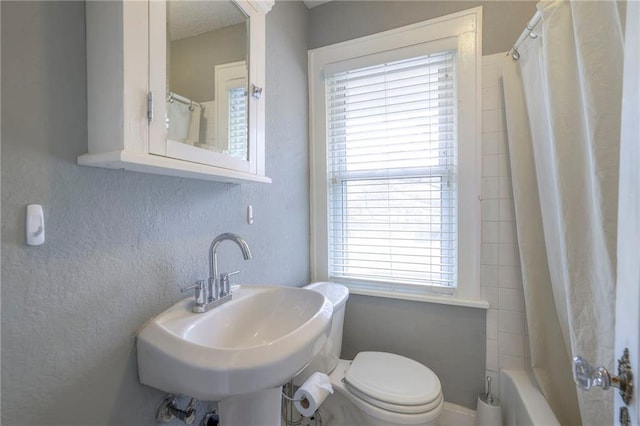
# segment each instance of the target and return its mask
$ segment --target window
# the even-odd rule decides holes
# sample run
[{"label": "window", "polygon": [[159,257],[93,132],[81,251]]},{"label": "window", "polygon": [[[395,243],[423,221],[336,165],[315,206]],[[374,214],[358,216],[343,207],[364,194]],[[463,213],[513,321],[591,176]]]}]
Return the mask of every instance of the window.
[{"label": "window", "polygon": [[388,295],[442,293],[473,299],[478,297],[477,262],[479,225],[477,163],[477,85],[476,27],[481,20],[477,9],[376,35],[310,51],[312,146],[312,272],[314,280],[331,280],[345,283],[354,291],[383,293]]},{"label": "window", "polygon": [[327,91],[329,239],[329,275],[333,277],[450,287],[455,287],[456,234],[455,147],[455,51],[451,50],[333,74],[325,77]]},{"label": "window", "polygon": [[228,88],[228,122],[227,126],[228,130],[228,154],[234,157],[247,160],[248,120],[248,92],[244,86]]}]

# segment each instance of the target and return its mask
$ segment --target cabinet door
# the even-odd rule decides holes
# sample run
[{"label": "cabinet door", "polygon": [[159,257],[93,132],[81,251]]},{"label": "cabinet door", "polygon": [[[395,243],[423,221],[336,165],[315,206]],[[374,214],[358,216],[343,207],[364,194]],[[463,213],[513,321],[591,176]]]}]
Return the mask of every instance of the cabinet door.
[{"label": "cabinet door", "polygon": [[252,96],[254,87],[264,87],[265,11],[259,2],[239,1],[182,1],[171,0],[149,2],[149,84],[153,99],[154,117],[150,125],[149,154],[200,164],[264,176],[264,97]]}]

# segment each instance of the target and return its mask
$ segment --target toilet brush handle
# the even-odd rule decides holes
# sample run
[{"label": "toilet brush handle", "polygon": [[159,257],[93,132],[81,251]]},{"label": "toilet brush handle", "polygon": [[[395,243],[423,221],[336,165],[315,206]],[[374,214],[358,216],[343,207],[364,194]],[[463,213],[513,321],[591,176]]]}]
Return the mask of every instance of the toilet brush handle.
[{"label": "toilet brush handle", "polygon": [[495,399],[491,391],[491,389],[492,377],[488,376],[486,378],[486,393],[485,398],[487,402],[489,405],[493,405]]}]

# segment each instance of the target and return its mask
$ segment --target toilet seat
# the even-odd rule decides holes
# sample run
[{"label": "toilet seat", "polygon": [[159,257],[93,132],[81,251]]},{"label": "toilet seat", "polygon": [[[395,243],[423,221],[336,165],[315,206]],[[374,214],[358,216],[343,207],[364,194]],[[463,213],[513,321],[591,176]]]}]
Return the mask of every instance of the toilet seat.
[{"label": "toilet seat", "polygon": [[402,405],[390,404],[373,398],[360,392],[347,384],[348,390],[358,398],[376,407],[390,412],[404,414],[420,414],[430,412],[439,407],[443,402],[443,396],[440,394],[436,399],[429,403],[420,405]]},{"label": "toilet seat", "polygon": [[418,414],[432,411],[442,404],[443,400],[439,378],[429,368],[411,359],[395,354],[380,352],[360,352],[354,359],[345,374],[345,382],[349,390],[357,397],[372,405],[388,411],[406,414]]}]

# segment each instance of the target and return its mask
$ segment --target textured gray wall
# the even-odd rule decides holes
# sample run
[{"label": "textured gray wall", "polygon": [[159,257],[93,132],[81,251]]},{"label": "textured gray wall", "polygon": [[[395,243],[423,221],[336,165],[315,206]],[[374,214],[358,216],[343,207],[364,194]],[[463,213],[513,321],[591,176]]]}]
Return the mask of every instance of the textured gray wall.
[{"label": "textured gray wall", "polygon": [[309,13],[309,48],[311,49],[387,30],[479,6],[483,6],[483,55],[504,52],[510,49],[536,10],[536,1],[450,1],[427,0],[413,1],[333,1],[314,8]]},{"label": "textured gray wall", "polygon": [[486,310],[479,309],[365,296],[351,295],[346,306],[342,354],[342,358],[351,359],[359,352],[369,350],[397,353],[423,363],[433,370],[441,380],[445,401],[475,409],[477,395],[482,392],[484,387],[486,326],[485,321]]},{"label": "textured gray wall", "polygon": [[[87,150],[84,2],[2,2],[1,6],[2,102],[2,425],[155,425],[154,413],[163,393],[138,384],[134,335],[144,322],[183,297],[177,287],[207,275],[207,249],[214,235],[227,231],[237,232],[248,240],[255,258],[244,263],[236,247],[223,245],[220,265],[223,270],[242,269],[237,281],[271,284],[298,285],[308,282],[308,164],[306,60],[308,12],[300,2],[278,2],[267,17],[267,174],[274,179],[271,185],[251,184],[240,186],[76,166],[76,156]],[[41,247],[27,247],[24,238],[24,211],[28,203],[41,203],[45,208],[47,242]],[[252,226],[245,224],[245,206],[253,203],[257,222]]]}]

